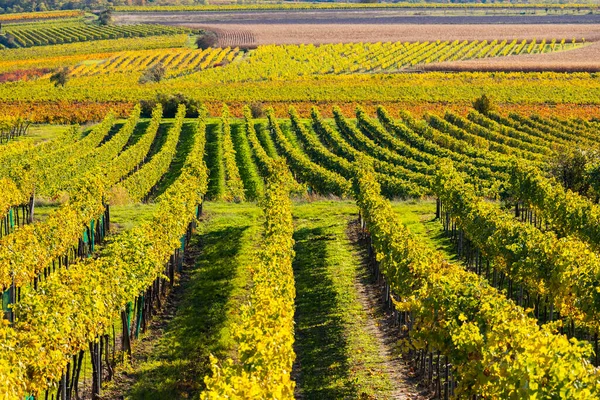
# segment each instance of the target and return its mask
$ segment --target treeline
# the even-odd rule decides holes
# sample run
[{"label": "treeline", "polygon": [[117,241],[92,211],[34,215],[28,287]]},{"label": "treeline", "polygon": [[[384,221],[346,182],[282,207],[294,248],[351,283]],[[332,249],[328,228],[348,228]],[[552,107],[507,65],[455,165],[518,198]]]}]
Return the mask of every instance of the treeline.
[{"label": "treeline", "polygon": [[108,7],[126,5],[130,5],[132,2],[125,0],[114,1],[98,0],[44,0],[40,1],[32,0],[0,0],[0,14],[5,13],[39,12],[54,10],[90,10]]},{"label": "treeline", "polygon": [[[191,6],[203,6],[210,5],[211,0],[102,0],[47,0],[43,1],[29,0],[0,0],[0,14],[7,13],[35,12],[53,10],[69,10],[80,9],[91,10],[105,7],[124,6],[134,7],[143,6]],[[394,3],[377,0],[360,0],[359,3],[379,3],[386,7],[418,7],[422,5],[437,7],[449,7],[467,4],[479,7],[533,7],[540,8],[549,7],[558,7],[579,8],[594,5],[593,1],[588,0],[565,4],[559,0],[532,1],[522,0],[515,1],[487,0],[411,0]],[[283,1],[283,5],[259,0],[230,0],[227,5],[220,1],[218,6],[246,5],[263,3],[274,8],[304,8],[302,4],[290,1]],[[347,3],[347,1],[323,0],[325,1],[306,1],[308,8],[342,8],[361,7],[356,3],[331,5],[331,3]],[[321,6],[313,3],[328,3]]]}]

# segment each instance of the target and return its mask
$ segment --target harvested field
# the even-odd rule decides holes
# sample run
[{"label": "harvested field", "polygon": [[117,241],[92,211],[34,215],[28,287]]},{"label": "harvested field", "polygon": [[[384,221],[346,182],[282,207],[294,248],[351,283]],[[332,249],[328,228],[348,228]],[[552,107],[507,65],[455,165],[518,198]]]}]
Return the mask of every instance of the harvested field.
[{"label": "harvested field", "polygon": [[235,46],[242,47],[251,47],[256,45],[256,37],[255,33],[250,30],[242,29],[237,30],[227,29],[212,29],[217,35],[219,46],[224,47],[228,46],[235,47]]},{"label": "harvested field", "polygon": [[312,10],[280,11],[249,11],[227,12],[155,12],[133,13],[116,13],[114,17],[117,23],[141,23],[178,24],[268,24],[321,24],[325,25],[334,24],[421,25],[462,25],[466,24],[489,25],[520,24],[596,24],[600,23],[600,14],[534,14],[504,15],[493,12],[487,15],[475,15],[465,8],[465,15],[461,15],[454,10],[452,15],[434,15],[427,11],[425,15],[420,15],[413,10]]}]

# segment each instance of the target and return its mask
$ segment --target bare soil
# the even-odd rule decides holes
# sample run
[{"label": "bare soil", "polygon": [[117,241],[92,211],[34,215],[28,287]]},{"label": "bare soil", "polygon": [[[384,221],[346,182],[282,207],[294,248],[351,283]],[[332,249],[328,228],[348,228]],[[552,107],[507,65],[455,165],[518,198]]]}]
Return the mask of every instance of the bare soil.
[{"label": "bare soil", "polygon": [[392,313],[384,308],[381,300],[383,296],[383,286],[377,285],[367,266],[367,255],[365,249],[365,243],[361,239],[360,227],[357,220],[353,220],[348,226],[347,231],[348,236],[355,247],[364,266],[364,274],[355,283],[359,300],[363,306],[365,312],[369,315],[367,329],[378,340],[380,353],[385,361],[385,370],[393,385],[393,389],[390,398],[400,400],[423,400],[429,398],[427,390],[419,386],[419,381],[414,378],[411,370],[403,360],[396,344],[401,336],[398,324],[396,324]]},{"label": "bare soil", "polygon": [[334,24],[350,24],[403,25],[407,24],[420,25],[449,24],[458,25],[469,24],[600,24],[600,13],[571,13],[557,14],[535,13],[522,11],[522,14],[510,15],[494,12],[483,12],[476,10],[465,9],[464,14],[459,10],[452,10],[432,12],[431,10],[420,12],[410,9],[384,9],[368,10],[272,10],[205,12],[190,11],[174,12],[114,13],[115,22],[122,23],[134,23],[143,22],[148,23],[181,24],[193,23],[206,24],[319,24],[327,25]]}]

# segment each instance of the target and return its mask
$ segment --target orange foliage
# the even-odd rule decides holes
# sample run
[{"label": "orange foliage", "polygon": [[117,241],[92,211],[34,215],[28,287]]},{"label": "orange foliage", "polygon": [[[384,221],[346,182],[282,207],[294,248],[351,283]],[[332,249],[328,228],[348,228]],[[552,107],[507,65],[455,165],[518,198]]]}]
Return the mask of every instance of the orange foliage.
[{"label": "orange foliage", "polygon": [[[112,102],[106,103],[84,102],[65,102],[25,102],[1,103],[6,114],[10,115],[26,117],[37,123],[80,123],[93,122],[102,120],[109,110],[113,110],[118,116],[127,116],[135,104],[130,102]],[[370,114],[375,115],[376,106],[382,105],[396,117],[401,110],[408,111],[415,116],[419,117],[426,113],[442,115],[449,111],[465,116],[472,108],[471,103],[411,103],[389,102],[336,103],[298,102],[291,103],[285,102],[264,102],[264,108],[273,107],[277,117],[287,118],[289,107],[293,105],[297,110],[301,117],[308,117],[312,106],[319,106],[323,116],[328,118],[332,117],[332,106],[339,106],[345,115],[352,115],[359,104]],[[498,110],[501,114],[506,115],[511,112],[515,112],[526,115],[536,114],[542,117],[556,116],[562,118],[568,118],[579,117],[585,119],[600,115],[600,105],[582,105],[565,103],[555,104],[499,104]],[[232,115],[237,118],[243,118],[243,107],[247,104],[242,102],[228,103]],[[210,102],[205,104],[211,116],[221,116],[223,102]]]},{"label": "orange foliage", "polygon": [[[397,117],[399,110],[405,110],[416,116],[421,116],[426,113],[442,115],[449,111],[465,116],[472,108],[471,103],[445,103],[441,102],[435,103],[422,102],[416,103],[390,102],[333,103],[303,102],[264,102],[265,107],[273,107],[277,117],[288,118],[288,108],[293,105],[302,117],[308,117],[312,106],[318,106],[324,117],[332,117],[332,106],[339,106],[345,115],[352,115],[357,105],[361,105],[368,113],[374,115],[377,106],[381,105]],[[555,116],[563,118],[579,117],[586,119],[593,115],[600,115],[600,105],[585,105],[564,103],[560,104],[541,104],[498,104],[498,110],[501,114],[506,115],[511,112],[515,112],[526,115],[535,114],[544,117]],[[243,108],[247,103],[227,103],[233,116],[243,118]],[[211,115],[216,116],[220,115],[223,103],[219,102],[211,102],[205,104]]]},{"label": "orange foliage", "polygon": [[83,102],[16,102],[14,103],[2,103],[3,112],[9,115],[25,117],[31,121],[37,123],[72,124],[76,123],[81,124],[88,122],[94,122],[101,121],[107,114],[112,109],[117,116],[127,116],[133,107],[132,103],[113,102],[109,103]]}]

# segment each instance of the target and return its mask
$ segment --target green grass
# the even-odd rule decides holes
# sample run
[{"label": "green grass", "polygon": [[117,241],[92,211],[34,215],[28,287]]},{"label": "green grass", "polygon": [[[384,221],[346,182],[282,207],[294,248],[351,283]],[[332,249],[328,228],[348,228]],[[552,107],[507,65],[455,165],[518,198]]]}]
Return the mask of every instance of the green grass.
[{"label": "green grass", "polygon": [[222,145],[220,139],[221,134],[219,126],[220,122],[216,122],[207,124],[206,139],[206,148],[205,161],[209,172],[208,189],[206,194],[208,199],[216,199],[222,197],[225,191],[225,173],[222,154]]},{"label": "green grass", "polygon": [[242,181],[243,181],[247,200],[253,201],[261,198],[264,192],[264,186],[263,181],[258,172],[258,169],[252,156],[252,151],[244,130],[244,125],[239,121],[236,123],[232,123],[231,126],[232,139],[236,153],[236,160]]},{"label": "green grass", "polygon": [[423,200],[421,201],[408,201],[392,202],[392,206],[399,219],[414,235],[432,248],[442,252],[448,261],[455,261],[456,254],[453,245],[448,237],[444,234],[442,225],[440,221],[435,219],[436,204],[434,200]]},{"label": "green grass", "polygon": [[384,399],[389,397],[392,385],[385,371],[384,359],[380,354],[377,340],[367,328],[369,316],[359,299],[355,281],[366,279],[364,267],[346,233],[349,221],[357,217],[358,210],[353,202],[322,201],[313,203],[299,203],[294,206],[296,251],[296,256],[293,264],[296,282],[296,344],[298,376],[297,387],[302,396],[309,399],[372,398]]},{"label": "green grass", "polygon": [[292,131],[291,127],[291,123],[287,120],[283,120],[285,121],[278,121],[278,122],[283,134],[294,148],[301,149],[301,147],[298,141],[296,134]]},{"label": "green grass", "polygon": [[131,376],[136,382],[125,394],[125,399],[172,399],[195,398],[204,387],[203,378],[210,373],[209,353],[221,359],[231,355],[235,346],[231,334],[242,302],[246,300],[250,281],[249,270],[252,263],[256,244],[260,242],[260,235],[262,231],[262,213],[256,205],[240,204],[206,203],[205,208],[208,218],[199,225],[199,233],[193,237],[193,247],[199,250],[195,265],[187,272],[188,278],[183,280],[175,315],[164,328],[164,332],[155,342],[146,360],[136,365]]},{"label": "green grass", "polygon": [[69,125],[50,125],[45,124],[41,125],[34,125],[30,126],[26,135],[13,139],[17,141],[24,140],[32,140],[36,143],[48,140],[52,140],[69,129]]},{"label": "green grass", "polygon": [[128,230],[141,223],[151,219],[156,208],[155,204],[147,203],[149,204],[141,204],[115,205],[110,207],[110,219],[113,231]]},{"label": "green grass", "polygon": [[132,146],[143,136],[147,129],[150,123],[150,119],[140,119],[137,124],[124,150]]},{"label": "green grass", "polygon": [[261,122],[259,123],[255,123],[255,130],[258,138],[263,148],[266,152],[271,158],[277,158],[278,154],[276,148],[268,131],[268,127],[266,123]]},{"label": "green grass", "polygon": [[156,153],[160,151],[166,140],[168,131],[172,125],[172,122],[166,122],[164,118],[160,124],[155,138],[146,157],[146,161],[149,161]]}]

